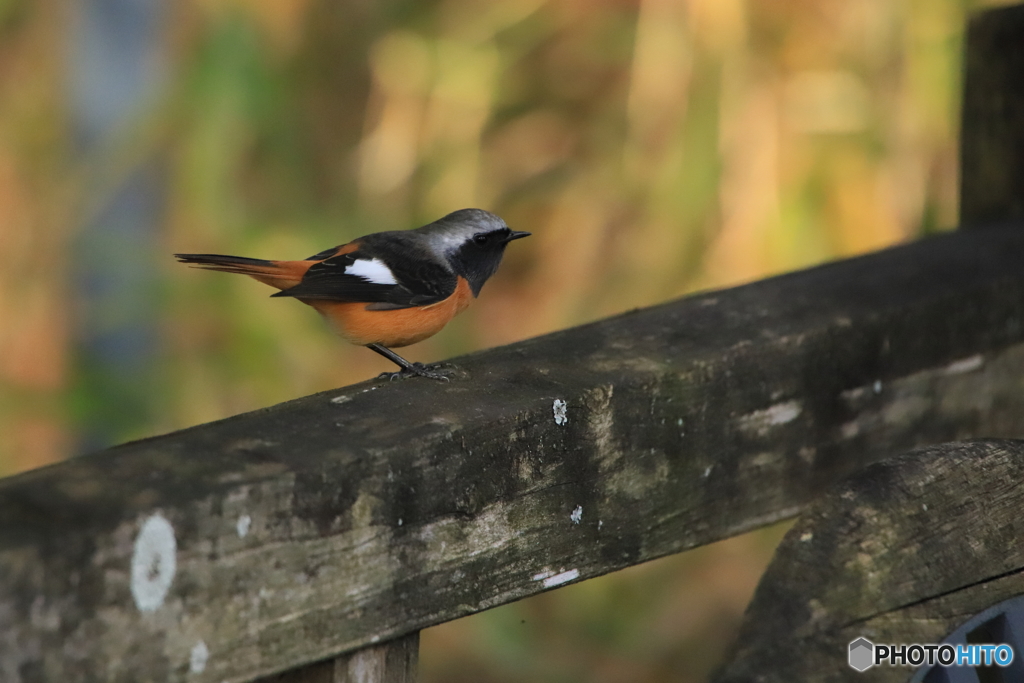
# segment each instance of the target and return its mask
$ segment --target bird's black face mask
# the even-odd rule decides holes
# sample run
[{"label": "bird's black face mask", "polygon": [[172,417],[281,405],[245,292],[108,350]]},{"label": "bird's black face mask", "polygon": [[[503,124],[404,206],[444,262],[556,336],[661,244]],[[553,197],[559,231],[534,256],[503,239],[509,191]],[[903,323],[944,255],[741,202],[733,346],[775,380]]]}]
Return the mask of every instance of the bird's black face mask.
[{"label": "bird's black face mask", "polygon": [[483,285],[497,270],[501,262],[506,246],[509,242],[529,235],[530,233],[513,231],[507,228],[494,231],[479,233],[457,250],[451,259],[457,274],[466,278],[474,295],[477,297]]}]

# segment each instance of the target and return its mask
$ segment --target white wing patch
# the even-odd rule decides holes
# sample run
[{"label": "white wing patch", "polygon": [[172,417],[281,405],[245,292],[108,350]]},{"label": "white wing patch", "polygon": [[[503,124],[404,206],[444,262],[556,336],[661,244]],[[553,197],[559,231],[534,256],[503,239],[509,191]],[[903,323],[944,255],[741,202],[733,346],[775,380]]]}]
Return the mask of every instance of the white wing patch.
[{"label": "white wing patch", "polygon": [[375,284],[390,285],[397,285],[398,283],[391,271],[380,259],[375,258],[371,259],[357,259],[350,265],[345,268],[345,274],[357,276]]}]

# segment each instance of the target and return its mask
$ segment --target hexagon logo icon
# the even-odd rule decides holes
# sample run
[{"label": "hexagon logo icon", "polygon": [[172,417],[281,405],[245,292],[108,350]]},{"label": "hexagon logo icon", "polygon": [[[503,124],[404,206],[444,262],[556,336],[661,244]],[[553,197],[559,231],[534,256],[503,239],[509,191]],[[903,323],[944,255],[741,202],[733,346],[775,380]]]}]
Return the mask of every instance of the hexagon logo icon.
[{"label": "hexagon logo icon", "polygon": [[863,637],[860,637],[849,644],[849,666],[861,673],[874,665],[873,656],[874,644],[870,641]]}]

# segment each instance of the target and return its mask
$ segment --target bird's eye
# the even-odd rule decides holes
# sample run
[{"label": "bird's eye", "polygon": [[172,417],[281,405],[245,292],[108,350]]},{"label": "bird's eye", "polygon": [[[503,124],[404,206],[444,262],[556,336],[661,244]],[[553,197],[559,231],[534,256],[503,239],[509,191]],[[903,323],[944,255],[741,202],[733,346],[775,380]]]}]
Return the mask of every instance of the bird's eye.
[{"label": "bird's eye", "polygon": [[473,237],[473,241],[478,245],[482,245],[486,244],[489,240],[489,234],[478,234]]}]

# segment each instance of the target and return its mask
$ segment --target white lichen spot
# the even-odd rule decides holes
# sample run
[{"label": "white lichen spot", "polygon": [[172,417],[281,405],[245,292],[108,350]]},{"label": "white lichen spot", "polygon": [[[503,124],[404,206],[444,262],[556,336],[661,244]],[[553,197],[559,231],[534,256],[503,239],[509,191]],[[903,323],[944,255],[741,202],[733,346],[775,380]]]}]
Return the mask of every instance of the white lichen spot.
[{"label": "white lichen spot", "polygon": [[945,368],[945,373],[950,375],[970,372],[980,368],[983,364],[983,357],[979,354],[955,361]]},{"label": "white lichen spot", "polygon": [[190,673],[195,674],[201,673],[205,670],[209,657],[209,651],[207,646],[203,640],[200,640],[191,648],[189,665]]},{"label": "white lichen spot", "polygon": [[403,524],[403,519],[401,518],[399,518],[397,522],[397,524],[400,528]]},{"label": "white lichen spot", "polygon": [[704,469],[703,474],[703,478],[708,478],[713,468],[713,465],[709,465]]},{"label": "white lichen spot", "polygon": [[873,384],[873,390],[876,395],[881,393],[883,386],[881,380],[876,380]]},{"label": "white lichen spot", "polygon": [[855,403],[863,399],[870,387],[856,387],[851,389],[843,390],[840,394],[841,399],[848,403]]},{"label": "white lichen spot", "polygon": [[544,579],[542,585],[546,588],[557,586],[574,580],[579,577],[579,569],[573,569],[571,570],[562,572]]},{"label": "white lichen spot", "polygon": [[928,505],[926,504],[922,504],[922,510],[924,511],[928,511]]},{"label": "white lichen spot", "polygon": [[578,525],[581,521],[583,510],[582,506],[577,505],[574,509],[570,514],[570,518],[573,523]]},{"label": "white lichen spot", "polygon": [[242,514],[238,519],[236,523],[236,530],[239,538],[243,538],[248,534],[252,521],[250,516],[246,514]]},{"label": "white lichen spot", "polygon": [[341,395],[329,400],[333,403],[338,404],[343,404],[348,402],[352,400],[357,396],[363,394],[374,391],[379,387],[375,386],[363,390],[359,392],[354,396],[350,395]]},{"label": "white lichen spot", "polygon": [[376,643],[380,641],[380,637],[379,635],[375,635],[371,637],[370,642],[372,643]]},{"label": "white lichen spot", "polygon": [[552,407],[555,424],[560,426],[567,424],[567,405],[565,401],[560,399],[555,399]]},{"label": "white lichen spot", "polygon": [[154,611],[162,605],[176,573],[176,542],[173,526],[158,512],[144,521],[135,540],[131,564],[131,591],[138,609],[143,612]]},{"label": "white lichen spot", "polygon": [[802,542],[810,542],[813,538],[813,533],[808,531],[801,534],[800,539],[798,539]]},{"label": "white lichen spot", "polygon": [[747,431],[752,431],[762,435],[767,433],[772,427],[784,425],[796,419],[802,413],[802,407],[798,401],[794,400],[773,405],[765,409],[753,412],[740,418],[740,427]]},{"label": "white lichen spot", "polygon": [[603,525],[603,521],[599,519],[597,527],[599,531],[601,529]]}]

